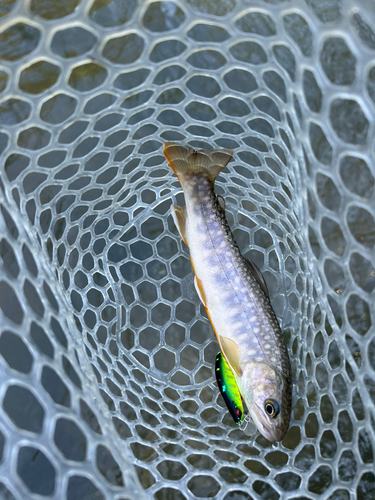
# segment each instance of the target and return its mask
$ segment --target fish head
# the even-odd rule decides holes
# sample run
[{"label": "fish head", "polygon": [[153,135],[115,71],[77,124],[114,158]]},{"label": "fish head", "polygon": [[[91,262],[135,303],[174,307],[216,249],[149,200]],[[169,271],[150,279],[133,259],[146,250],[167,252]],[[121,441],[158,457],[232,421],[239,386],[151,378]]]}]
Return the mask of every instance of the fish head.
[{"label": "fish head", "polygon": [[239,384],[241,394],[246,404],[252,419],[260,433],[271,442],[280,441],[284,438],[289,426],[291,410],[291,403],[290,388],[280,372],[263,362],[252,362],[245,365]]}]

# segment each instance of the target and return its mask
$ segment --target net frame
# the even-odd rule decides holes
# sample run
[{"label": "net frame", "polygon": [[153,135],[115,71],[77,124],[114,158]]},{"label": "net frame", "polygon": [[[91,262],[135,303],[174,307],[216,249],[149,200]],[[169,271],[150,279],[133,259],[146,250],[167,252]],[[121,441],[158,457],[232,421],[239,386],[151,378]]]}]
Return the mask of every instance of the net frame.
[{"label": "net frame", "polygon": [[[2,459],[0,467],[2,495],[6,498],[39,495],[70,500],[83,494],[107,498],[186,498],[208,496],[216,498],[366,498],[373,488],[375,344],[373,338],[374,152],[372,147],[375,92],[373,9],[365,2],[209,2],[190,0],[186,2],[68,2],[58,9],[50,2],[10,3],[4,8],[0,33],[1,83],[0,118],[3,167],[1,175],[1,334],[0,338]],[[168,206],[182,203],[181,189],[159,149],[165,140],[185,141],[195,147],[235,147],[234,160],[219,177],[216,190],[226,201],[227,215],[241,250],[261,267],[290,349],[295,385],[291,430],[282,444],[271,446],[259,436],[252,440],[236,429],[219,397],[212,368],[217,346],[193,286],[187,251],[172,224]]]}]

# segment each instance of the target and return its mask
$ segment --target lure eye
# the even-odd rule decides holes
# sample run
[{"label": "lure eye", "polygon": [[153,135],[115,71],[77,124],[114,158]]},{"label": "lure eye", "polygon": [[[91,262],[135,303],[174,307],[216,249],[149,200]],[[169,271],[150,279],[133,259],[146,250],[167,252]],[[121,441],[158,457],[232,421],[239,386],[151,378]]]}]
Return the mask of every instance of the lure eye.
[{"label": "lure eye", "polygon": [[242,418],[242,413],[240,409],[237,408],[236,410],[236,414],[240,420],[241,416]]},{"label": "lure eye", "polygon": [[265,401],[264,406],[265,411],[270,418],[275,418],[279,415],[280,411],[280,406],[278,402],[272,399],[269,399]]}]

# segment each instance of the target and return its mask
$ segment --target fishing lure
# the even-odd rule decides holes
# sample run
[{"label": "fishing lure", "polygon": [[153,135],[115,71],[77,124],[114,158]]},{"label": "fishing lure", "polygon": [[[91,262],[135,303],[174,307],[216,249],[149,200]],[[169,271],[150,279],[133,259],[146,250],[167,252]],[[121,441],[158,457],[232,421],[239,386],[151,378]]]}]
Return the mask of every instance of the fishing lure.
[{"label": "fishing lure", "polygon": [[224,357],[220,351],[216,356],[215,365],[215,370],[216,378],[220,392],[235,423],[239,425],[242,424],[244,417],[244,410],[241,396],[232,372]]}]

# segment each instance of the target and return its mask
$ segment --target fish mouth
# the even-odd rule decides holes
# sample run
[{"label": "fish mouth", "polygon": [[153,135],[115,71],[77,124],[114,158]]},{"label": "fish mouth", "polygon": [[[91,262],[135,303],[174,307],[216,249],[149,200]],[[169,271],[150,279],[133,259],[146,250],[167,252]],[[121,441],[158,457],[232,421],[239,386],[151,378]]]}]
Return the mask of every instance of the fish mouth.
[{"label": "fish mouth", "polygon": [[[256,426],[259,431],[266,439],[272,443],[280,441],[284,438],[286,432],[284,426],[278,425],[270,426],[269,423],[264,421],[264,419],[259,417],[256,412],[249,409],[250,414]],[[259,415],[262,415],[262,411],[258,405],[255,406],[259,411]]]},{"label": "fish mouth", "polygon": [[277,442],[282,441],[285,435],[285,431],[283,427],[278,427],[270,429],[268,428],[262,423],[263,428],[265,432],[264,432],[263,436],[271,442]]}]

